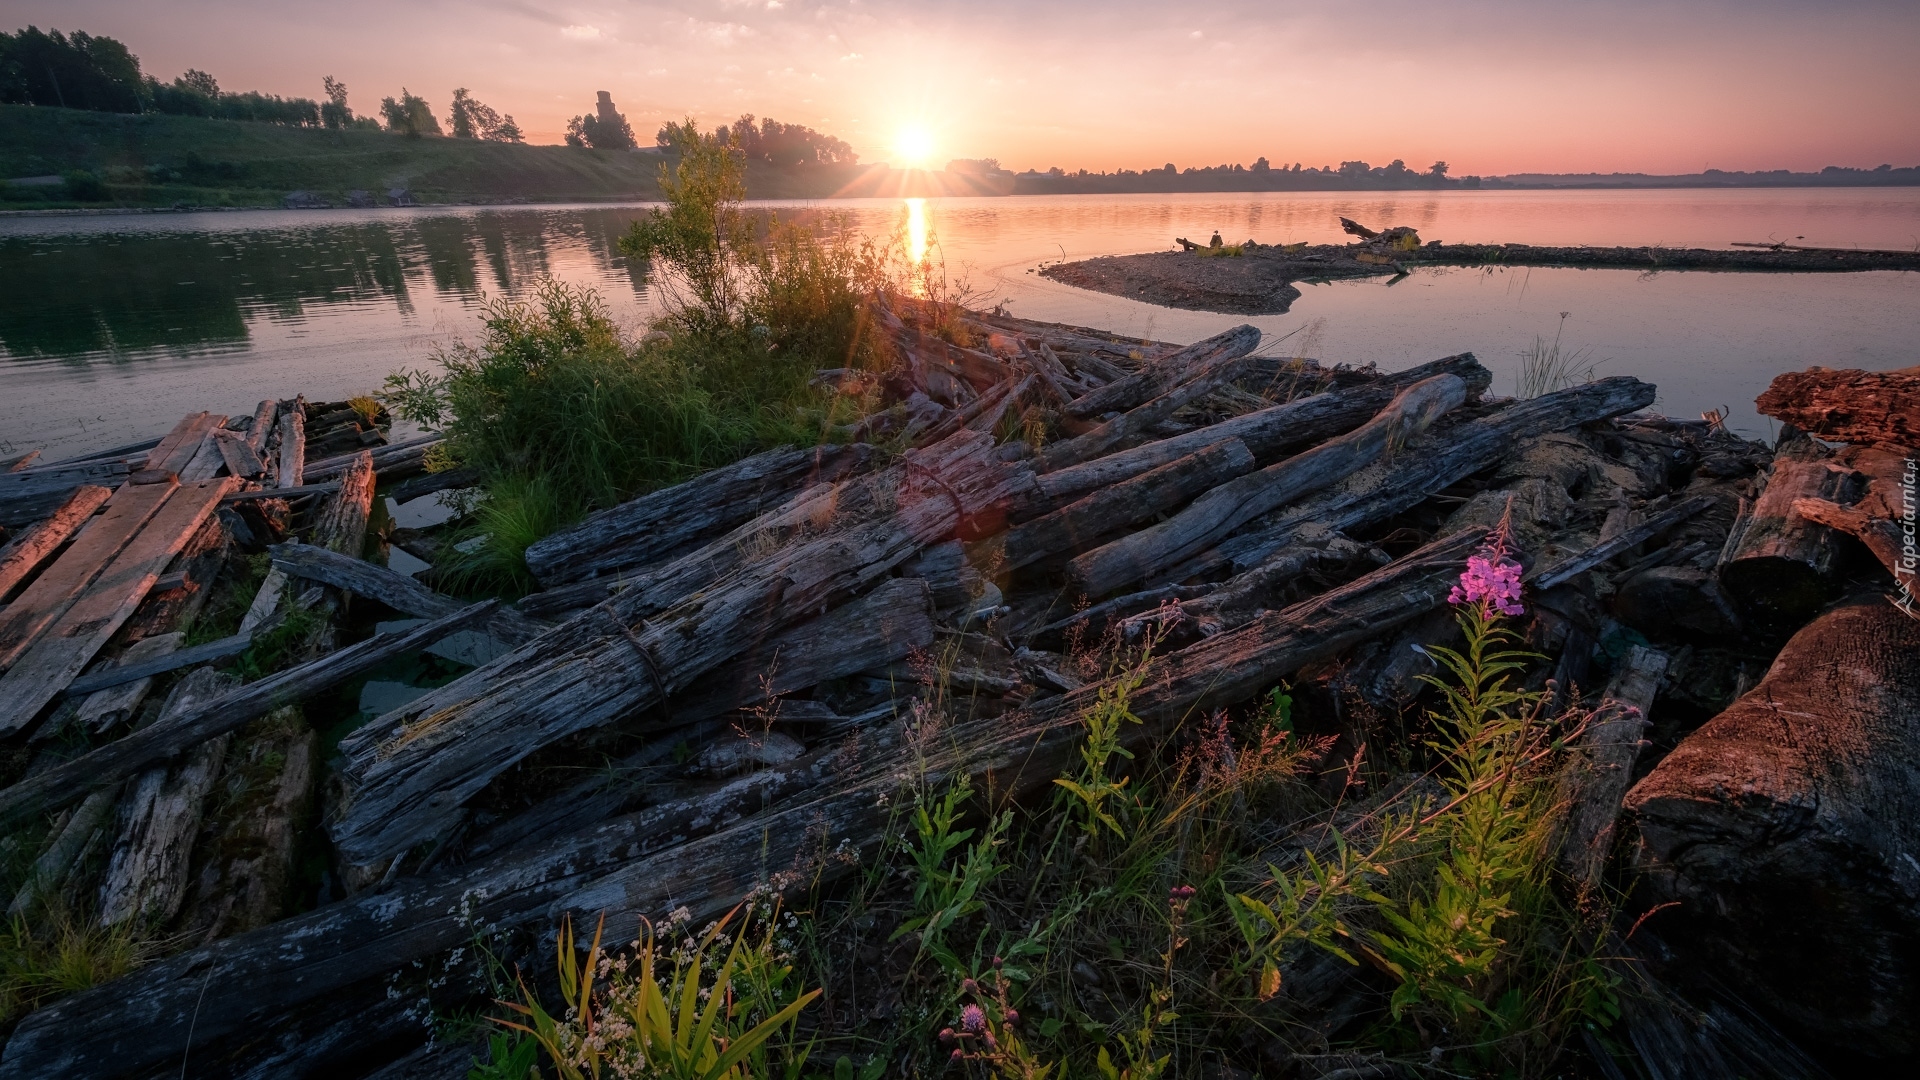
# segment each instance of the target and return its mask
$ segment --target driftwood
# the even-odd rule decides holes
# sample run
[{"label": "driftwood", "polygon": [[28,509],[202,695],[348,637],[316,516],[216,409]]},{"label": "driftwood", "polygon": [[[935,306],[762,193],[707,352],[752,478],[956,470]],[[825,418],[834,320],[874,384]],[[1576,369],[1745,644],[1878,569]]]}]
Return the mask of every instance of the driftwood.
[{"label": "driftwood", "polygon": [[[452,614],[466,606],[462,602],[432,590],[412,578],[389,569],[314,545],[287,543],[269,548],[274,567],[289,576],[322,583],[378,602],[408,615],[432,619]],[[549,628],[545,625],[508,607],[496,608],[486,626],[486,633],[509,646],[520,646]]]},{"label": "driftwood", "polygon": [[[240,741],[228,749],[227,770],[243,778],[223,785],[230,794],[237,792],[244,800],[237,815],[220,821],[205,846],[209,853],[195,881],[182,923],[203,940],[212,940],[266,925],[284,913],[297,845],[296,828],[306,820],[314,788],[318,738],[299,721],[296,707],[270,713],[263,723],[271,730]],[[247,790],[247,785],[262,783],[249,774],[267,772],[264,792]]]},{"label": "driftwood", "polygon": [[173,668],[151,668],[150,662],[175,655],[186,639],[183,632],[174,631],[146,637],[134,642],[112,664],[74,681],[68,688],[68,695],[82,699],[71,722],[96,735],[132,718],[152,687],[154,675]]},{"label": "driftwood", "polygon": [[90,794],[68,817],[58,833],[29,870],[27,877],[9,905],[8,917],[17,918],[31,911],[36,904],[59,889],[76,863],[112,820],[120,789],[117,785]]},{"label": "driftwood", "polygon": [[27,576],[35,571],[88,522],[113,493],[108,488],[92,485],[83,485],[74,491],[63,504],[48,517],[34,525],[30,531],[0,551],[0,601],[4,600]]},{"label": "driftwood", "polygon": [[1270,463],[1285,453],[1352,430],[1373,417],[1404,389],[1435,375],[1450,374],[1460,377],[1475,395],[1485,390],[1492,380],[1489,372],[1469,353],[1424,364],[1355,386],[1317,393],[1060,470],[1044,473],[1038,479],[1039,488],[1050,506],[1134,476],[1225,439],[1237,438],[1246,444],[1258,463]]},{"label": "driftwood", "polygon": [[1243,442],[1230,438],[1120,483],[1111,484],[1069,505],[971,546],[967,554],[973,563],[998,573],[1014,570],[1169,510],[1252,469],[1255,461]]},{"label": "driftwood", "polygon": [[483,480],[480,470],[471,466],[461,466],[454,468],[414,477],[398,484],[390,490],[389,495],[397,504],[404,504],[418,498],[445,490],[476,486]]},{"label": "driftwood", "polygon": [[444,442],[444,435],[429,434],[306,463],[303,474],[304,482],[309,483],[342,475],[353,467],[362,453],[370,453],[376,474],[384,479],[397,476],[410,470],[422,470],[426,453],[434,446]]},{"label": "driftwood", "polygon": [[280,452],[276,472],[276,487],[284,489],[304,486],[305,446],[305,403],[302,395],[287,405],[287,411],[280,417],[278,434]]},{"label": "driftwood", "polygon": [[339,490],[321,506],[313,531],[314,545],[357,559],[363,551],[376,483],[371,452],[361,451],[341,473]]},{"label": "driftwood", "polygon": [[[115,832],[117,837],[99,897],[99,921],[109,926],[133,920],[143,924],[163,924],[177,914],[186,895],[188,863],[201,821],[204,801],[218,777],[229,739],[222,734],[197,745],[176,765],[154,769],[133,778],[122,796]],[[186,712],[220,696],[235,680],[210,668],[200,668],[176,686],[155,726],[177,721]]]},{"label": "driftwood", "polygon": [[1824,1041],[1876,1055],[1913,1054],[1920,1042],[1920,879],[1909,854],[1920,849],[1920,623],[1879,595],[1842,601],[1794,635],[1758,686],[1688,737],[1627,795],[1626,805],[1637,817],[1641,838],[1640,861],[1658,897],[1682,903],[1649,925],[1713,974]]},{"label": "driftwood", "polygon": [[[137,656],[131,648],[121,663],[75,679],[63,690],[68,696],[78,697],[149,680],[154,676],[186,667],[213,663],[239,655],[252,644],[253,634],[245,632],[188,648],[163,648],[142,650]],[[168,635],[161,635],[141,641],[164,641]]]},{"label": "driftwood", "polygon": [[1159,425],[1172,418],[1175,412],[1229,384],[1250,366],[1245,356],[1211,364],[1150,400],[1076,437],[1049,446],[1040,455],[1037,467],[1041,472],[1049,472],[1079,464],[1101,456],[1124,444],[1142,442]]},{"label": "driftwood", "polygon": [[209,739],[232,732],[285,703],[297,701],[358,676],[391,659],[417,652],[449,635],[484,624],[496,603],[488,600],[429,623],[401,631],[380,634],[300,666],[280,672],[187,710],[167,723],[152,725],[0,791],[0,822],[38,810],[56,809],[78,800],[94,790],[171,759]]},{"label": "driftwood", "polygon": [[1701,514],[1713,504],[1707,497],[1693,497],[1663,511],[1645,521],[1607,536],[1577,557],[1555,565],[1532,582],[1535,588],[1543,590],[1557,587]]},{"label": "driftwood", "polygon": [[1903,448],[1855,446],[1843,448],[1834,458],[1835,467],[1855,471],[1866,488],[1858,500],[1845,506],[1821,499],[1795,498],[1791,510],[1808,522],[1845,532],[1860,540],[1909,595],[1913,595],[1916,572],[1920,572],[1920,553],[1915,553],[1904,524],[1914,511],[1916,477],[1908,463],[1913,460]]},{"label": "driftwood", "polygon": [[221,455],[228,472],[233,476],[244,479],[257,479],[266,473],[267,467],[252,447],[244,434],[216,430],[214,434],[214,443]]},{"label": "driftwood", "polygon": [[1466,383],[1452,375],[1439,375],[1404,390],[1372,420],[1360,428],[1272,466],[1217,487],[1165,522],[1129,535],[1071,561],[1068,573],[1075,586],[1091,597],[1104,595],[1129,582],[1155,578],[1160,572],[1217,543],[1254,518],[1335,483],[1362,466],[1402,448],[1409,438],[1466,400]]},{"label": "driftwood", "polygon": [[1212,558],[1241,570],[1257,566],[1292,542],[1309,525],[1350,533],[1386,520],[1459,481],[1494,466],[1509,455],[1522,438],[1544,432],[1564,430],[1652,405],[1657,388],[1632,377],[1615,376],[1508,406],[1488,416],[1416,437],[1389,459],[1364,468],[1325,491],[1294,504],[1219,546]]},{"label": "driftwood", "polygon": [[258,404],[245,432],[245,441],[252,452],[266,462],[267,444],[279,403],[274,399],[265,399]]},{"label": "driftwood", "polygon": [[544,585],[553,586],[660,561],[706,541],[782,503],[804,486],[836,480],[862,469],[871,458],[872,448],[862,443],[849,446],[805,450],[788,447],[768,451],[595,514],[579,524],[552,534],[526,548],[527,566]]},{"label": "driftwood", "polygon": [[178,487],[119,553],[105,565],[85,589],[0,676],[0,732],[18,730],[26,725],[78,675],[135,611],[153,583],[211,515],[233,480],[226,478]]},{"label": "driftwood", "polygon": [[[1096,684],[1005,717],[957,725],[915,765],[868,771],[836,781],[814,799],[790,796],[819,789],[834,757],[830,752],[740,779],[695,804],[655,807],[543,845],[472,864],[456,873],[405,880],[393,892],[359,897],[170,958],[29,1015],[16,1030],[0,1063],[0,1077],[130,1075],[180,1058],[191,1043],[217,1043],[256,1030],[268,1014],[292,1012],[390,970],[471,940],[473,925],[605,914],[613,926],[684,903],[699,920],[725,911],[762,880],[766,867],[809,866],[805,881],[836,880],[879,846],[893,812],[886,802],[909,782],[944,784],[965,774],[1000,798],[1044,789],[1072,760],[1083,734],[1076,720],[1106,685]],[[1130,708],[1144,723],[1123,727],[1123,741],[1138,749],[1164,738],[1189,716],[1247,699],[1297,669],[1442,605],[1461,568],[1453,558],[1429,559],[1423,550],[1331,593],[1155,660]],[[881,744],[847,757],[872,762],[906,756]],[[743,821],[740,817],[784,795],[789,801]],[[817,864],[808,861],[825,850],[836,854]],[[88,1040],[69,1037],[74,1029],[94,1033]]]},{"label": "driftwood", "polygon": [[[445,834],[467,800],[500,773],[544,744],[660,702],[727,658],[738,638],[820,608],[884,575],[929,543],[946,538],[978,516],[1003,514],[1005,505],[1032,485],[1029,471],[997,460],[990,437],[966,431],[865,482],[897,508],[889,515],[774,550],[696,595],[670,573],[638,597],[627,591],[530,643],[362,728],[341,743],[352,804],[330,829],[338,849],[352,862],[367,863]],[[686,580],[709,581],[706,567],[694,559]],[[650,619],[648,603],[686,601]]]},{"label": "driftwood", "polygon": [[1833,530],[1805,519],[1794,512],[1794,502],[1804,499],[1849,505],[1863,493],[1863,479],[1850,471],[1831,467],[1831,452],[1803,433],[1791,432],[1781,438],[1765,488],[1736,523],[1722,555],[1718,571],[1722,586],[1743,612],[1765,622],[1791,627],[1812,614],[1831,598],[1836,587],[1839,544]]},{"label": "driftwood", "polygon": [[1855,443],[1888,443],[1920,446],[1920,366],[1888,371],[1816,368],[1779,374],[1756,400],[1756,411],[1828,440]]},{"label": "driftwood", "polygon": [[[1613,844],[1615,823],[1633,774],[1649,712],[1670,663],[1665,652],[1633,645],[1621,660],[1575,745],[1585,753],[1568,783],[1559,854],[1560,865],[1573,881],[1590,888],[1597,885]],[[1584,638],[1574,638],[1579,645],[1587,644]]]},{"label": "driftwood", "polygon": [[1245,356],[1258,346],[1262,335],[1256,326],[1242,325],[1181,349],[1154,362],[1142,371],[1117,380],[1081,396],[1064,408],[1068,415],[1081,418],[1098,416],[1109,411],[1126,411],[1157,397],[1213,365]]}]

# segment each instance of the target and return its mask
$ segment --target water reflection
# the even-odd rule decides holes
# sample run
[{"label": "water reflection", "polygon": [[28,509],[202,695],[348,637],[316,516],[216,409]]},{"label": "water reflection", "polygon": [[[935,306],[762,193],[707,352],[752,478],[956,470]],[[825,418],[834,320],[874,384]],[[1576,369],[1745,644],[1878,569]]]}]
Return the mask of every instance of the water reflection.
[{"label": "water reflection", "polygon": [[376,218],[286,227],[264,215],[259,228],[213,232],[147,229],[0,236],[0,348],[11,361],[123,361],[157,353],[186,354],[247,348],[263,323],[293,328],[330,309],[387,309],[404,324],[446,307],[471,308],[487,293],[516,294],[552,274],[597,287],[617,308],[643,308],[647,298],[646,266],[619,253],[616,242],[636,213],[631,208],[563,212],[481,212]]}]

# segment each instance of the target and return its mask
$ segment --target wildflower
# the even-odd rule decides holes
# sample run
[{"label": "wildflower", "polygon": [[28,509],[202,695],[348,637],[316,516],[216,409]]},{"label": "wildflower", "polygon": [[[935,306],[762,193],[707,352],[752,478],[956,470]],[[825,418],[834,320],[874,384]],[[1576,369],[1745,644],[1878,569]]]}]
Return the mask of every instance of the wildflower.
[{"label": "wildflower", "polygon": [[965,978],[961,984],[961,991],[966,994],[971,995],[977,994],[979,989],[978,985],[972,978]]},{"label": "wildflower", "polygon": [[1010,1026],[1019,1024],[1020,1016],[1016,1009],[1008,1008],[1004,1010],[1003,1017],[1005,1023]]},{"label": "wildflower", "polygon": [[1510,527],[1505,517],[1490,536],[1480,551],[1469,557],[1466,570],[1449,595],[1449,603],[1456,605],[1480,605],[1483,610],[1490,608],[1504,615],[1517,616],[1525,611],[1521,604],[1521,566],[1509,556]]},{"label": "wildflower", "polygon": [[977,1004],[969,1004],[963,1009],[961,1017],[961,1025],[964,1030],[973,1035],[983,1034],[986,1030],[986,1018],[983,1010]]},{"label": "wildflower", "polygon": [[950,1044],[956,1039],[956,1034],[953,1028],[949,1027],[942,1029],[938,1034],[939,1041],[944,1044]]}]

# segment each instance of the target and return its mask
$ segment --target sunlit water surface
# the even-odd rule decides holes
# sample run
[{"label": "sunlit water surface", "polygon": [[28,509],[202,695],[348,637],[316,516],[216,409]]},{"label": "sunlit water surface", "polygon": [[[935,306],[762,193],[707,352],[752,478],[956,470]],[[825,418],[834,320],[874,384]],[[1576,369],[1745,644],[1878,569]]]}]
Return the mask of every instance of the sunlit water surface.
[{"label": "sunlit water surface", "polygon": [[[6,218],[0,221],[0,454],[44,446],[47,460],[160,434],[189,410],[247,411],[265,396],[339,397],[372,389],[395,368],[427,365],[436,346],[474,331],[486,297],[523,294],[547,276],[595,288],[625,325],[640,327],[659,303],[645,268],[619,255],[616,241],[642,207],[603,206],[296,211]],[[860,231],[892,237],[1015,314],[1185,343],[1244,320],[1237,316],[1177,311],[1072,289],[1035,274],[1048,261],[1171,248],[1173,237],[1339,242],[1342,214],[1378,227],[1412,225],[1428,240],[1555,244],[1706,246],[1765,240],[1904,249],[1920,246],[1920,189],[1799,190],[1232,194],[1003,198],[787,204],[806,213],[839,215]],[[1751,401],[1776,372],[1813,365],[1883,368],[1920,364],[1920,274],[1731,274],[1550,269],[1449,269],[1308,287],[1289,314],[1251,319],[1272,334],[1293,333],[1285,351],[1391,369],[1470,349],[1496,372],[1496,390],[1512,392],[1521,352],[1564,325],[1562,346],[1599,374],[1634,374],[1660,385],[1659,410],[1684,416],[1727,405],[1737,430],[1768,434]]]}]

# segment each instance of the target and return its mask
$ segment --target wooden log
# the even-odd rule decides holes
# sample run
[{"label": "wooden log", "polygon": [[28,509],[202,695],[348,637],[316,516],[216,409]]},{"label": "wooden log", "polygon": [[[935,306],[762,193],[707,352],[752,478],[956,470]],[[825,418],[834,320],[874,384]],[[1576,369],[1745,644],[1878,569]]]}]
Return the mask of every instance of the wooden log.
[{"label": "wooden log", "polygon": [[1565,778],[1565,801],[1559,857],[1561,868],[1578,885],[1590,888],[1598,885],[1612,847],[1623,798],[1634,779],[1634,769],[1652,706],[1668,668],[1669,657],[1661,651],[1637,645],[1628,647],[1579,738],[1572,743],[1583,755]]},{"label": "wooden log", "polygon": [[[219,774],[229,739],[223,734],[196,745],[177,765],[150,770],[133,778],[120,800],[115,843],[100,891],[97,912],[101,925],[112,926],[133,920],[142,925],[165,924],[177,914],[186,896],[188,864],[201,821],[204,802]],[[199,668],[176,686],[155,726],[178,720],[182,714],[221,696],[236,680],[209,668]]]},{"label": "wooden log", "polygon": [[1489,387],[1492,377],[1470,352],[1432,362],[1367,383],[1307,396],[1057,471],[1044,473],[1037,479],[1040,490],[1053,504],[1128,478],[1228,437],[1242,440],[1260,463],[1271,463],[1285,453],[1352,430],[1374,416],[1404,389],[1439,374],[1452,374],[1462,379],[1474,395]]},{"label": "wooden log", "polygon": [[[465,802],[512,764],[552,741],[658,703],[722,662],[756,630],[781,625],[867,586],[926,546],[972,528],[999,528],[983,521],[1003,514],[1006,504],[1032,487],[1026,467],[998,461],[990,436],[964,431],[859,484],[895,508],[888,515],[776,548],[716,583],[698,561],[656,580],[639,598],[630,589],[520,648],[357,730],[342,743],[351,804],[329,829],[343,858],[363,864],[446,834]],[[683,601],[651,618],[650,605]]]},{"label": "wooden log", "polygon": [[1352,535],[1416,506],[1432,494],[1501,463],[1524,437],[1572,428],[1652,405],[1657,388],[1632,377],[1614,376],[1509,406],[1487,416],[1417,437],[1388,460],[1377,463],[1222,543],[1209,558],[1240,570],[1253,568],[1289,544],[1304,528],[1330,528]]},{"label": "wooden log", "polygon": [[[314,545],[287,543],[272,546],[269,551],[274,567],[289,576],[319,582],[378,602],[408,615],[431,619],[446,616],[466,606],[463,602],[432,590],[412,578],[383,567]],[[500,607],[491,615],[485,632],[509,646],[525,644],[550,627],[509,608]]]},{"label": "wooden log", "polygon": [[1160,572],[1219,542],[1252,519],[1334,484],[1361,467],[1398,450],[1440,416],[1466,402],[1467,386],[1454,375],[1439,375],[1405,389],[1372,420],[1360,428],[1286,460],[1213,489],[1167,521],[1132,534],[1074,559],[1067,568],[1070,580],[1087,596],[1103,596],[1130,582],[1155,578]]},{"label": "wooden log", "polygon": [[29,469],[14,473],[0,473],[0,527],[15,529],[31,525],[53,515],[84,486],[97,486],[112,489],[124,482],[130,472],[123,461],[109,460],[75,465]]},{"label": "wooden log", "polygon": [[11,667],[72,604],[174,493],[172,484],[124,487],[110,497],[102,514],[86,523],[69,547],[0,614],[0,669]]},{"label": "wooden log", "polygon": [[1833,530],[1800,517],[1793,510],[1794,501],[1805,499],[1849,505],[1865,493],[1862,478],[1850,470],[1831,468],[1832,453],[1804,433],[1791,432],[1781,438],[1766,485],[1733,529],[1718,568],[1721,584],[1743,613],[1769,625],[1791,627],[1811,615],[1832,598],[1837,585],[1839,543]]},{"label": "wooden log", "polygon": [[192,886],[190,901],[181,921],[200,940],[213,940],[267,925],[284,914],[297,848],[296,830],[309,815],[316,771],[317,735],[301,721],[297,707],[275,711],[257,725],[267,730],[243,734],[229,750],[227,769],[242,779],[225,785],[229,793],[246,784],[262,790],[240,790],[235,815],[216,822],[203,847],[209,853]]},{"label": "wooden log", "polygon": [[1915,474],[1908,449],[1891,447],[1849,446],[1835,456],[1834,467],[1855,471],[1866,489],[1857,501],[1845,506],[1821,499],[1796,498],[1791,510],[1806,521],[1846,533],[1860,540],[1886,569],[1906,596],[1913,596],[1916,573],[1920,571],[1920,554],[1908,529],[1915,515]]},{"label": "wooden log", "polygon": [[280,455],[276,472],[276,486],[285,489],[304,486],[305,447],[305,405],[303,396],[298,396],[288,407],[279,422]]},{"label": "wooden log", "polygon": [[463,466],[434,473],[430,473],[403,481],[388,492],[389,496],[397,504],[403,505],[415,499],[444,490],[476,486],[482,481],[482,475],[478,469],[470,466]]},{"label": "wooden log", "polygon": [[298,701],[356,677],[396,657],[413,654],[450,635],[483,624],[498,602],[487,600],[440,619],[402,631],[384,633],[239,688],[221,697],[190,709],[166,723],[152,725],[0,791],[0,822],[38,810],[52,810],[73,803],[92,791],[169,760],[214,737],[230,733],[277,707]]},{"label": "wooden log", "polygon": [[0,459],[0,472],[18,472],[28,467],[39,458],[41,451],[36,449],[28,452]]},{"label": "wooden log", "polygon": [[264,460],[267,449],[267,443],[278,407],[278,402],[274,399],[265,399],[258,404],[245,433],[245,441],[252,452]]},{"label": "wooden log", "polygon": [[953,411],[918,437],[921,441],[931,443],[944,438],[963,428],[982,429],[974,426],[973,421],[989,409],[997,409],[993,423],[997,424],[999,416],[1004,414],[1005,405],[1025,391],[1030,384],[1028,380],[1014,381],[1010,380],[990,389],[965,407]]},{"label": "wooden log", "polygon": [[805,486],[834,481],[864,469],[872,456],[872,448],[864,443],[807,450],[788,447],[767,451],[597,513],[528,547],[525,558],[534,577],[549,587],[660,561],[723,533],[780,504]]},{"label": "wooden log", "polygon": [[314,545],[354,558],[359,558],[365,546],[366,531],[371,512],[376,483],[371,452],[362,451],[340,478],[340,489],[323,504],[317,514],[312,536]]},{"label": "wooden log", "polygon": [[1177,410],[1228,385],[1248,367],[1245,356],[1210,365],[1179,382],[1154,398],[1076,437],[1047,447],[1041,454],[1037,468],[1044,473],[1080,464],[1109,453],[1125,444],[1141,442],[1155,428],[1172,417]]},{"label": "wooden log", "polygon": [[214,441],[230,474],[239,478],[251,480],[258,479],[266,473],[266,465],[253,449],[244,434],[220,431],[214,433]]},{"label": "wooden log", "polygon": [[83,484],[52,515],[34,525],[29,531],[8,544],[0,553],[0,601],[4,601],[24,579],[38,569],[88,522],[113,493],[109,488]]},{"label": "wooden log", "polygon": [[1000,535],[969,546],[968,559],[996,574],[1015,570],[1169,510],[1252,469],[1255,461],[1243,442],[1229,439],[1087,496],[1052,513],[1017,526]]},{"label": "wooden log", "polygon": [[[373,455],[376,472],[384,474],[422,460],[429,449],[445,441],[445,436],[433,433],[368,448],[364,451]],[[305,466],[304,475],[307,482],[336,477],[353,465],[363,451],[355,450],[347,453],[310,462]]]},{"label": "wooden log", "polygon": [[233,492],[223,498],[223,502],[228,504],[269,500],[282,501],[290,501],[320,495],[330,495],[338,492],[341,486],[337,481],[321,484],[287,488],[263,488],[254,490]]},{"label": "wooden log", "polygon": [[[1099,683],[1001,717],[956,725],[920,758],[878,741],[843,759],[892,764],[836,778],[832,749],[737,780],[688,804],[655,807],[441,874],[400,881],[391,892],[361,896],[157,962],[114,982],[64,999],[23,1019],[0,1058],[0,1080],[55,1075],[81,1077],[132,1074],[178,1059],[190,1046],[213,1045],[257,1029],[268,1012],[284,1013],[471,940],[473,926],[549,922],[564,914],[592,920],[605,910],[611,927],[685,903],[699,920],[724,911],[767,877],[764,869],[808,865],[807,883],[831,881],[856,870],[887,834],[893,802],[909,784],[945,785],[965,775],[996,799],[1043,791],[1074,760],[1085,734],[1079,718],[1108,684]],[[1122,741],[1135,751],[1158,742],[1191,715],[1246,700],[1297,669],[1440,606],[1462,569],[1457,560],[1429,560],[1418,552],[1343,588],[1155,660],[1129,705],[1143,723],[1123,725]],[[86,1040],[71,1038],[74,1029],[95,1033]]]},{"label": "wooden log", "polygon": [[181,486],[74,601],[0,677],[0,733],[22,729],[79,674],[137,609],[155,580],[206,521],[233,480],[225,478]]},{"label": "wooden log", "polygon": [[1866,444],[1885,443],[1920,446],[1920,366],[1888,371],[1871,371],[1814,367],[1805,371],[1780,373],[1756,400],[1757,411],[1827,440]]},{"label": "wooden log", "polygon": [[130,477],[131,483],[146,484],[175,481],[198,454],[209,432],[225,423],[225,417],[206,412],[187,414],[148,455],[144,467]]},{"label": "wooden log", "polygon": [[58,889],[82,854],[111,822],[121,788],[116,785],[91,794],[74,810],[46,850],[38,857],[9,905],[7,913],[10,918],[19,918],[28,914],[43,899]]},{"label": "wooden log", "polygon": [[1792,637],[1759,685],[1682,741],[1625,799],[1640,830],[1639,862],[1655,899],[1681,902],[1649,925],[1703,974],[1731,986],[1825,1042],[1881,1056],[1920,1052],[1920,888],[1910,853],[1920,849],[1920,623],[1880,596],[1853,597],[1830,608]]},{"label": "wooden log", "polygon": [[1533,582],[1536,588],[1543,590],[1557,587],[1594,568],[1684,523],[1692,520],[1712,507],[1713,499],[1696,495],[1658,513],[1649,519],[1602,540],[1576,557],[1555,565]]},{"label": "wooden log", "polygon": [[175,653],[184,645],[185,633],[176,631],[143,638],[134,642],[112,664],[74,681],[67,689],[70,696],[82,698],[73,720],[74,725],[93,734],[98,734],[132,718],[152,687],[154,676],[169,668],[149,668],[149,662]]},{"label": "wooden log", "polygon": [[1112,411],[1126,411],[1155,398],[1213,365],[1245,356],[1257,347],[1262,335],[1258,328],[1247,323],[1181,349],[1154,362],[1143,370],[1112,382],[1077,399],[1065,408],[1069,416],[1092,417]]},{"label": "wooden log", "polygon": [[[863,598],[776,635],[728,662],[688,691],[669,700],[659,711],[676,726],[622,765],[626,773],[665,756],[667,749],[684,739],[697,743],[722,732],[725,714],[801,689],[883,667],[931,645],[935,635],[928,588],[922,580],[905,578],[888,581]],[[536,837],[545,840],[568,831],[587,828],[619,812],[632,794],[598,777],[552,797],[496,826],[469,846],[470,851],[499,851]]]}]

